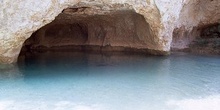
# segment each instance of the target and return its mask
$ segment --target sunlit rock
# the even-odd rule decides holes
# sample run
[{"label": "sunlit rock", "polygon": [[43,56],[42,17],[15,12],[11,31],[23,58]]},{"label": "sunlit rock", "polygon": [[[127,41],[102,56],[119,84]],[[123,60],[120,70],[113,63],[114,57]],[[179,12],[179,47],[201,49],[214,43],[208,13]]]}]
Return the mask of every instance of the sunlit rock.
[{"label": "sunlit rock", "polygon": [[[192,33],[192,28],[218,22],[219,18],[219,12],[218,10],[220,5],[218,0],[207,1],[195,0],[194,1],[190,0],[179,1],[177,0],[38,0],[37,2],[33,0],[12,1],[8,0],[2,0],[0,3],[0,26],[0,63],[11,63],[16,62],[21,49],[24,42],[36,31],[47,24],[53,21],[63,10],[67,13],[77,12],[80,14],[86,13],[90,15],[98,14],[100,15],[105,14],[113,10],[132,10],[143,17],[146,23],[146,28],[148,35],[140,34],[132,37],[136,39],[143,40],[141,46],[142,47],[148,50],[149,53],[155,53],[163,55],[169,53],[172,40],[172,36],[174,28],[184,30],[177,33],[187,32]],[[187,47],[188,43],[178,44],[179,41],[178,38],[186,38],[190,37],[194,38],[194,34],[193,36],[182,34],[174,34],[179,36],[174,36],[175,41],[178,41],[172,43],[173,48],[178,48]],[[140,46],[133,45],[131,44],[133,48],[139,48]],[[110,37],[112,40],[111,33],[109,30]],[[113,39],[112,44],[116,45]],[[124,45],[121,45],[117,43],[120,46],[124,47]],[[67,10],[71,8],[74,10]],[[137,22],[136,25],[140,26]]]}]

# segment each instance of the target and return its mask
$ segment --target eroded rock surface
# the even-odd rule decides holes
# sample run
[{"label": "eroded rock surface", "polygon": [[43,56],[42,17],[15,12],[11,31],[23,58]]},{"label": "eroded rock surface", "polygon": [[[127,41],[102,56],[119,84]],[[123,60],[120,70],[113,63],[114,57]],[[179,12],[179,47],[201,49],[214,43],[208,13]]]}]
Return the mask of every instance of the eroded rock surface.
[{"label": "eroded rock surface", "polygon": [[[1,0],[0,3],[0,43],[0,63],[11,63],[16,62],[18,56],[24,41],[30,37],[32,33],[33,33],[40,28],[51,22],[61,13],[63,9],[72,8],[76,10],[68,10],[73,11],[82,12],[81,15],[85,12],[92,15],[97,14],[101,15],[112,10],[132,10],[136,13],[142,15],[145,20],[147,29],[146,30],[150,32],[146,35],[139,34],[140,36],[137,35],[137,39],[142,40],[143,44],[138,44],[136,48],[143,47],[150,50],[155,50],[163,53],[169,52],[172,40],[174,27],[177,32],[174,37],[175,41],[179,41],[178,38],[191,38],[191,36],[185,36],[185,34],[178,34],[187,32],[189,33],[193,33],[193,28],[213,23],[219,22],[219,12],[218,10],[220,5],[219,0],[213,0],[209,1],[205,0],[142,0],[37,0],[39,1],[31,0],[19,0],[15,2],[10,0]],[[179,45],[178,42],[172,42],[173,48],[175,48],[175,45]],[[112,45],[119,45],[120,43],[115,42],[111,42]],[[188,45],[186,42],[183,46],[178,46],[178,48]],[[194,38],[194,34],[188,34],[193,35],[192,38]],[[132,45],[135,47],[137,45]],[[125,44],[128,45],[129,43]]]},{"label": "eroded rock surface", "polygon": [[[219,12],[220,6],[220,1],[218,0],[185,0],[185,4],[183,6],[179,15],[180,15],[174,30],[173,39],[172,43],[171,48],[176,49],[182,49],[189,48],[190,44],[192,44],[194,40],[201,37],[201,33],[203,33],[203,28],[209,26],[213,24],[220,23],[220,10]],[[208,36],[211,37],[213,36]]]},{"label": "eroded rock surface", "polygon": [[125,10],[113,10],[106,12],[102,12],[102,14],[93,12],[98,12],[98,10],[92,10],[93,14],[86,12],[91,10],[84,7],[82,8],[70,8],[63,11],[63,13],[59,14],[53,22],[47,25],[40,29],[32,35],[32,37],[28,39],[25,43],[25,47],[32,49],[58,49],[62,47],[62,49],[67,48],[79,48],[77,49],[83,48],[88,49],[88,47],[91,49],[99,48],[99,50],[106,51],[108,48],[108,51],[122,51],[129,48],[132,49],[146,49],[151,46],[156,45],[156,42],[152,39],[151,31],[148,23],[147,23],[142,15],[136,13],[132,10],[127,9]]},{"label": "eroded rock surface", "polygon": [[203,27],[199,30],[201,30],[200,36],[193,40],[193,41],[189,46],[189,50],[192,52],[206,54],[216,54],[220,55],[220,23],[216,23],[218,24],[214,24]]}]

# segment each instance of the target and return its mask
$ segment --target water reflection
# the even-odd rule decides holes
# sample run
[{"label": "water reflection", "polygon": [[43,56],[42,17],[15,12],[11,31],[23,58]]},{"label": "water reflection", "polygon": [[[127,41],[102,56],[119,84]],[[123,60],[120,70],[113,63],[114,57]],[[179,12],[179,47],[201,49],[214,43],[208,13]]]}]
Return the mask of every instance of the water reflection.
[{"label": "water reflection", "polygon": [[22,76],[21,72],[20,72],[18,67],[17,64],[0,64],[0,80],[6,79],[10,79],[21,78]]},{"label": "water reflection", "polygon": [[[117,53],[107,53],[103,54],[72,52],[44,52],[46,53],[27,54],[26,57],[20,56],[18,65],[19,69],[18,73],[23,75],[21,77],[16,80],[10,81],[1,80],[0,85],[0,107],[8,108],[6,110],[21,109],[39,109],[44,110],[48,109],[57,110],[67,109],[96,110],[132,110],[136,109],[140,110],[144,110],[148,109],[153,110],[184,110],[184,107],[192,108],[194,105],[198,104],[206,103],[212,100],[219,102],[220,86],[220,64],[219,66],[220,61],[219,57],[196,56],[192,55],[184,55],[158,56],[137,55]],[[190,105],[186,102],[193,102],[193,105]],[[200,99],[205,100],[200,103]],[[36,102],[37,106],[32,104]],[[211,99],[210,96],[214,96]]]}]

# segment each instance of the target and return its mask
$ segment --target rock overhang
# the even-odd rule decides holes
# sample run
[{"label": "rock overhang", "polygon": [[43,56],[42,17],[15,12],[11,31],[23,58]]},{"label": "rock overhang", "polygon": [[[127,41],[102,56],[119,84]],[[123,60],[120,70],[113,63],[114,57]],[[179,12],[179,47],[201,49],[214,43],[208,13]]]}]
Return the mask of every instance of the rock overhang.
[{"label": "rock overhang", "polygon": [[[121,9],[128,8],[133,10],[144,17],[150,28],[153,42],[153,45],[150,45],[146,48],[153,50],[168,52],[170,51],[171,44],[172,40],[173,29],[183,26],[187,28],[183,31],[191,31],[189,27],[194,27],[203,23],[210,24],[208,23],[218,22],[219,17],[219,13],[216,9],[220,6],[219,0],[207,1],[201,1],[197,0],[193,1],[187,0],[182,1],[164,0],[114,0],[56,0],[42,0],[38,1],[30,0],[26,0],[15,2],[11,1],[3,0],[0,6],[1,7],[0,16],[1,20],[0,23],[3,27],[0,27],[0,63],[11,63],[15,62],[18,56],[22,46],[25,40],[29,38],[33,32],[47,24],[53,21],[57,15],[61,13],[63,9],[70,7],[75,8],[80,7],[84,8],[88,7],[99,8],[104,12],[103,10],[107,11],[111,9]],[[204,8],[208,10],[200,10],[199,16],[190,17],[195,11],[199,9],[198,7]],[[193,10],[193,13],[187,13],[191,10]],[[187,19],[191,22],[187,22],[183,19]],[[216,16],[212,17],[214,12]],[[198,20],[195,23],[194,20]]]}]

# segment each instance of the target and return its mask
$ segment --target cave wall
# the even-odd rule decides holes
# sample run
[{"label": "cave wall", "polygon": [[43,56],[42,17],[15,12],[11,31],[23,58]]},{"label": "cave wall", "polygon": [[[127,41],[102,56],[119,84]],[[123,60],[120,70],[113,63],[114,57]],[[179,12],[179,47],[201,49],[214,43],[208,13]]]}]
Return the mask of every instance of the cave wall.
[{"label": "cave wall", "polygon": [[220,23],[214,23],[216,24],[211,24],[201,27],[198,29],[200,33],[198,37],[197,37],[190,43],[189,47],[189,51],[194,53],[207,54],[213,54],[220,55]]},{"label": "cave wall", "polygon": [[[203,26],[214,23],[219,22],[219,12],[218,10],[220,5],[219,0],[165,0],[37,0],[39,1],[31,0],[20,0],[15,2],[7,0],[2,0],[0,3],[0,43],[0,63],[11,63],[16,62],[17,58],[19,54],[24,41],[30,37],[32,33],[33,33],[40,28],[53,21],[57,15],[61,13],[63,9],[65,9],[68,7],[88,7],[92,9],[101,10],[96,12],[102,14],[107,12],[111,10],[121,10],[128,9],[133,10],[144,17],[146,22],[149,24],[149,28],[151,37],[147,36],[148,41],[152,41],[146,45],[146,49],[159,51],[167,53],[170,51],[170,47],[175,48],[175,45],[173,45],[172,38],[193,38],[192,34],[186,34],[190,36],[173,36],[173,30],[183,30],[179,33],[185,33],[183,32],[191,33],[195,27]],[[92,14],[96,13],[92,10],[87,12],[92,15]],[[178,33],[174,35],[187,35],[185,34],[179,34]],[[177,42],[178,48],[180,48],[179,44]],[[186,43],[183,43],[183,48]]]},{"label": "cave wall", "polygon": [[215,24],[220,23],[220,10],[219,12],[220,6],[220,1],[218,0],[185,0],[185,3],[182,8],[179,15],[180,15],[178,20],[177,21],[175,28],[173,32],[173,39],[171,44],[171,48],[175,50],[178,50],[190,48],[190,46],[196,39],[201,37],[201,33],[203,33],[205,27],[209,27],[211,25]]},{"label": "cave wall", "polygon": [[155,42],[153,41],[151,33],[152,33],[149,27],[149,25],[145,20],[143,16],[134,12],[133,10],[129,10],[111,11],[104,14],[98,14],[90,15],[87,13],[81,14],[78,10],[82,10],[78,8],[73,8],[71,9],[66,9],[60,14],[56,17],[54,21],[43,27],[37,31],[26,41],[24,45],[25,45],[31,49],[42,49],[40,48],[49,49],[55,49],[60,47],[65,48],[63,47],[69,48],[75,46],[79,46],[84,47],[82,46],[98,47],[102,48],[103,47],[111,47],[113,51],[120,48],[118,47],[124,48],[147,49],[148,45],[154,45]]},{"label": "cave wall", "polygon": [[[97,13],[102,13],[111,10],[123,10],[125,7],[133,10],[137,13],[143,15],[147,23],[149,23],[152,36],[152,39],[156,42],[152,45],[150,45],[146,48],[153,50],[169,52],[170,46],[169,46],[171,41],[170,39],[172,35],[171,31],[174,24],[174,20],[173,19],[177,19],[178,13],[176,11],[181,9],[182,2],[167,0],[123,0],[38,0],[37,2],[34,0],[22,0],[14,2],[15,1],[2,0],[0,4],[0,16],[1,20],[0,23],[3,27],[0,27],[0,42],[2,42],[0,45],[0,63],[11,63],[16,62],[21,49],[22,45],[26,39],[30,37],[32,33],[38,29],[54,20],[57,15],[62,12],[62,10],[68,7],[89,7],[95,9],[102,10]],[[167,18],[167,16],[171,16],[174,18],[172,19]],[[169,13],[166,13],[165,7],[168,11],[169,9]],[[168,23],[172,27],[168,29]],[[170,32],[163,32],[168,30]],[[93,13],[91,9],[91,15]]]}]

